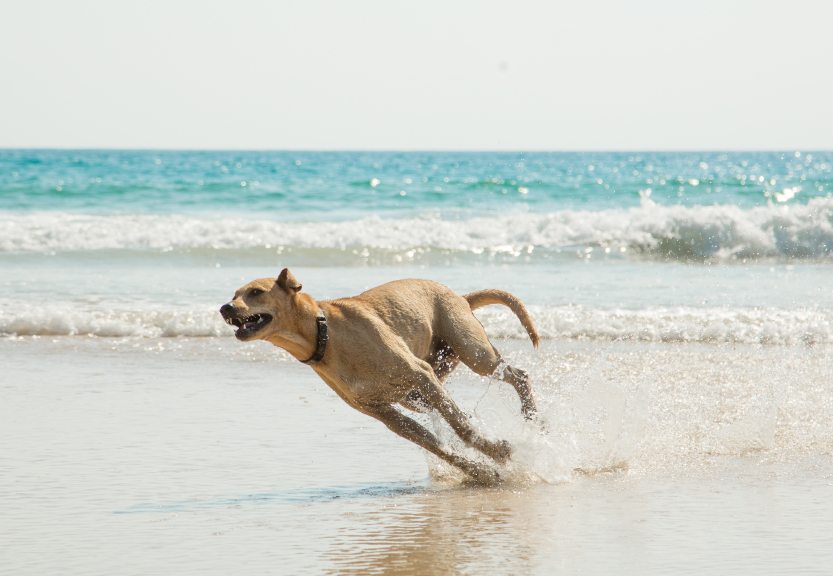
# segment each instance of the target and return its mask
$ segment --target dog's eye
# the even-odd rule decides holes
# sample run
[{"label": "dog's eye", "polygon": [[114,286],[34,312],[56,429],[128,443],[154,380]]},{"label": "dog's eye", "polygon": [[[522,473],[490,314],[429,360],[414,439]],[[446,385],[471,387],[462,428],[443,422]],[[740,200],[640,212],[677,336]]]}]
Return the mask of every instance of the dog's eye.
[{"label": "dog's eye", "polygon": [[257,296],[263,293],[264,291],[260,289],[252,289],[249,293],[250,296]]}]

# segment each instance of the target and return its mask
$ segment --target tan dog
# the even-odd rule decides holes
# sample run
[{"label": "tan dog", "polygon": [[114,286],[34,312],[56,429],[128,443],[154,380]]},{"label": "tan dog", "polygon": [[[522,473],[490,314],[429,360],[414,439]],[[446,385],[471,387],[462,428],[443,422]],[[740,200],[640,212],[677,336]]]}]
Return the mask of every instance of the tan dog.
[{"label": "tan dog", "polygon": [[381,421],[393,431],[462,470],[478,482],[493,483],[499,479],[494,471],[443,449],[434,435],[393,406],[398,404],[415,411],[437,410],[464,442],[502,464],[512,456],[507,441],[491,441],[479,435],[442,386],[442,382],[461,362],[481,376],[497,375],[514,387],[520,397],[524,416],[530,420],[536,411],[527,374],[504,363],[472,311],[490,304],[505,304],[517,315],[537,349],[539,337],[523,304],[511,294],[497,290],[483,290],[462,296],[435,282],[411,279],[391,282],[367,291],[355,297],[319,302],[301,292],[302,285],[285,268],[276,279],[258,279],[237,290],[232,301],[221,308],[220,312],[227,323],[237,327],[236,337],[241,341],[264,340],[284,349],[300,361],[310,364],[317,374],[345,401],[354,408]]}]

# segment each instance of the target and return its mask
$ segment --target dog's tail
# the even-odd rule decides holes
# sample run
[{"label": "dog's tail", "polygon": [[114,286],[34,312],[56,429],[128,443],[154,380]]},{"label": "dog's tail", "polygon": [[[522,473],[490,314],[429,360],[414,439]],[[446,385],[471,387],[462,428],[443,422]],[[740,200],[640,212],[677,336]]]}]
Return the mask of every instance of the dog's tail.
[{"label": "dog's tail", "polygon": [[510,308],[518,318],[528,333],[534,347],[538,347],[540,339],[538,334],[527,311],[521,301],[511,294],[504,291],[493,289],[487,289],[468,294],[464,296],[468,303],[472,311],[485,306],[493,304],[501,304]]}]

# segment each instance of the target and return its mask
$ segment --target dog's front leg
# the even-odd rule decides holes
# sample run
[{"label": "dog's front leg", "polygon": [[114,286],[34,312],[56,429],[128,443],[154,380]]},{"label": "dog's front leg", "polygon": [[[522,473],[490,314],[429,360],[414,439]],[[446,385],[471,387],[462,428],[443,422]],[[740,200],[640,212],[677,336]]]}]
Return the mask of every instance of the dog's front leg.
[{"label": "dog's front leg", "polygon": [[418,372],[421,376],[418,388],[422,394],[434,408],[438,410],[443,417],[451,426],[459,437],[469,446],[473,447],[501,464],[506,463],[511,456],[511,449],[507,441],[494,442],[483,438],[470,424],[467,415],[460,410],[433,374],[432,370],[428,366]]},{"label": "dog's front leg", "polygon": [[484,466],[443,450],[435,436],[418,423],[400,412],[390,405],[371,406],[363,406],[362,411],[384,423],[391,431],[404,438],[413,442],[469,475],[476,482],[489,485],[496,484],[500,479],[496,472]]},{"label": "dog's front leg", "polygon": [[428,402],[417,389],[413,389],[399,402],[402,406],[412,411],[424,414],[430,412],[432,408]]}]

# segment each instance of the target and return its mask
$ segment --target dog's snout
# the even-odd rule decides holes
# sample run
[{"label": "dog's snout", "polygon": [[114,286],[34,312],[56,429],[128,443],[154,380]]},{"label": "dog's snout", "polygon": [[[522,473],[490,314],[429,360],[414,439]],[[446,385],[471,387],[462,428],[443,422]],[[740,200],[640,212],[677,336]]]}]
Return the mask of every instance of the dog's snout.
[{"label": "dog's snout", "polygon": [[234,314],[235,310],[234,306],[228,303],[223,305],[220,309],[220,313],[224,318]]}]

